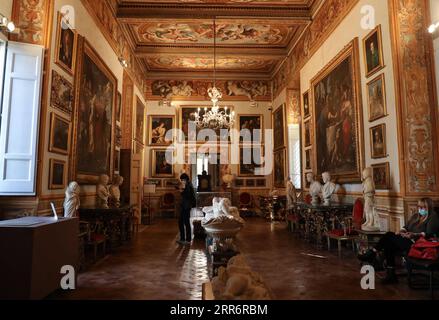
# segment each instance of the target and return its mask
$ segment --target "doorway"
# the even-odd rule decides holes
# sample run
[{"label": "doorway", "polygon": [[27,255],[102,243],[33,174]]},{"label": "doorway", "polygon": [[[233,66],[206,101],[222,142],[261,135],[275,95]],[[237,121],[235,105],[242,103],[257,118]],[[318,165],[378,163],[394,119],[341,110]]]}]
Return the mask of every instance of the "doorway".
[{"label": "doorway", "polygon": [[203,174],[204,170],[208,176],[210,176],[213,191],[219,190],[221,186],[220,165],[220,154],[204,153],[192,154],[192,166],[191,170],[192,174],[191,180],[196,190],[198,189],[198,176]]}]

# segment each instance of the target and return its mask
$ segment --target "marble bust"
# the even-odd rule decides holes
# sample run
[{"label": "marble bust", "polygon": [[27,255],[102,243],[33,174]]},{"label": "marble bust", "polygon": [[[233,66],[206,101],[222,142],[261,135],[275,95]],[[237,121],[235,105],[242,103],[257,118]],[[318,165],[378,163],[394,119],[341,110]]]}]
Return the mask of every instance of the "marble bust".
[{"label": "marble bust", "polygon": [[373,178],[373,169],[369,167],[369,168],[364,169],[362,174],[363,182],[364,211],[365,222],[362,226],[362,230],[372,232],[376,231],[380,231],[380,226],[379,222],[378,215],[375,210],[375,184]]},{"label": "marble bust", "polygon": [[96,202],[97,208],[103,209],[107,209],[109,208],[108,204],[108,200],[110,195],[108,185],[109,179],[108,175],[102,174],[99,178],[99,182],[96,188]]},{"label": "marble bust", "polygon": [[325,205],[329,205],[331,200],[332,196],[336,190],[336,184],[331,181],[331,176],[329,172],[324,172],[322,175],[323,180],[324,184],[322,188],[322,193],[324,204]]},{"label": "marble bust", "polygon": [[77,210],[79,209],[80,205],[80,196],[79,198],[80,189],[79,184],[74,181],[70,183],[66,189],[65,193],[64,208],[64,217],[69,218],[76,217],[77,215]]},{"label": "marble bust", "polygon": [[319,196],[322,189],[322,186],[320,182],[315,180],[314,179],[314,174],[312,173],[308,173],[306,177],[307,177],[307,181],[309,182],[310,186],[310,194],[312,198],[312,204],[315,205],[319,203]]},{"label": "marble bust", "polygon": [[110,203],[114,206],[118,208],[119,208],[121,203],[120,198],[121,194],[120,191],[120,187],[123,183],[124,179],[122,176],[116,175],[113,180],[113,182],[109,189],[110,197]]}]

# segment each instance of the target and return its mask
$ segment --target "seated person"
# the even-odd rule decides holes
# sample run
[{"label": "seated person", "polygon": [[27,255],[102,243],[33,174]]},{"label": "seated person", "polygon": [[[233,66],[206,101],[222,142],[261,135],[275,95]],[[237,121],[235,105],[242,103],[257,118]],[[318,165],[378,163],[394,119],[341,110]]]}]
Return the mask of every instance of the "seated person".
[{"label": "seated person", "polygon": [[387,274],[383,282],[385,284],[397,283],[397,278],[395,272],[395,256],[400,255],[407,254],[413,244],[421,237],[431,238],[429,237],[439,236],[439,216],[434,210],[432,199],[424,198],[418,202],[418,211],[411,218],[405,227],[397,234],[390,232],[385,235],[374,248],[369,250],[365,253],[358,256],[359,260],[364,262],[373,263],[375,260],[378,252],[383,252],[387,265]]}]

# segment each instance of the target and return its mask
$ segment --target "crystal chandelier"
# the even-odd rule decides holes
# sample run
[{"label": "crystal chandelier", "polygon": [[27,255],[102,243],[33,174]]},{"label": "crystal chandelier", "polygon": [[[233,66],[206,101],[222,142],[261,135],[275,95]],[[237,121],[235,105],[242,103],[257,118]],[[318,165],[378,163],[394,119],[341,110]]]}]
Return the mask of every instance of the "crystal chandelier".
[{"label": "crystal chandelier", "polygon": [[212,107],[209,111],[207,107],[203,109],[205,110],[202,116],[200,107],[195,114],[195,123],[198,128],[203,129],[207,129],[207,128],[215,130],[224,129],[229,129],[234,126],[235,118],[235,113],[227,107],[220,108],[218,104],[220,99],[222,99],[222,94],[220,90],[216,87],[216,22],[215,18],[213,22],[214,32],[214,78],[213,87],[208,89],[208,94],[212,102]]}]

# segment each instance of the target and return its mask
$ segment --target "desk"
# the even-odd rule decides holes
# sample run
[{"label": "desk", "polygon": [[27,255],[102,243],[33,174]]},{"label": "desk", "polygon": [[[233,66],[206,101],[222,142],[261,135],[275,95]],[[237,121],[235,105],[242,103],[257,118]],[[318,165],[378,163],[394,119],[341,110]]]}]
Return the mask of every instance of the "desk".
[{"label": "desk", "polygon": [[79,209],[79,213],[81,220],[89,222],[90,226],[91,232],[97,234],[103,234],[109,242],[110,247],[121,243],[132,238],[132,226],[134,214],[131,205],[118,208],[113,208],[105,209],[93,207],[82,207]]},{"label": "desk", "polygon": [[59,272],[64,265],[72,265],[78,273],[79,252],[78,243],[79,220],[75,218],[62,218],[58,220],[45,217],[27,217],[24,218],[0,222],[0,299],[43,299],[56,290],[60,288],[60,282],[63,275]]},{"label": "desk", "polygon": [[340,221],[343,221],[345,217],[352,214],[353,204],[349,203],[332,203],[329,205],[314,205],[303,202],[297,202],[295,205],[298,213],[305,222],[305,238],[309,240],[313,235],[316,239],[318,244],[322,244],[323,235],[329,231],[342,227]]}]

